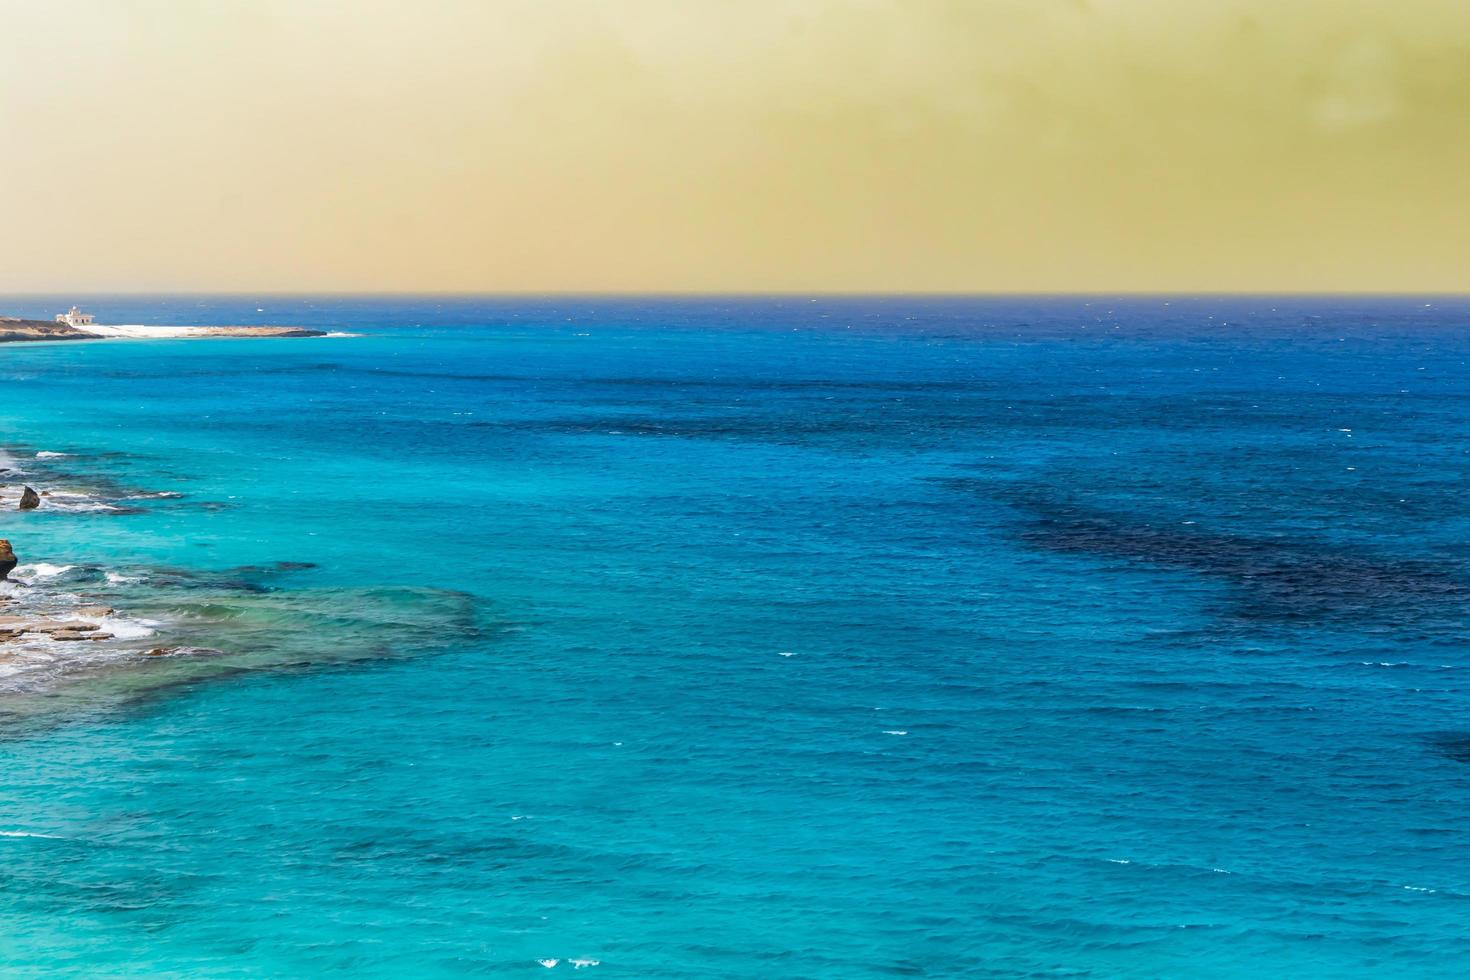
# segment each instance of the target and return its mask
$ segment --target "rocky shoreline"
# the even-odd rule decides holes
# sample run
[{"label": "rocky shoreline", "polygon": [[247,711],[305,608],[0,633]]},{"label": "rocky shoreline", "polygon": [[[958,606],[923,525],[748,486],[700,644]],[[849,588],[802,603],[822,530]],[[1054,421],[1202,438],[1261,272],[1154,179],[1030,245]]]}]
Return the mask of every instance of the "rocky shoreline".
[{"label": "rocky shoreline", "polygon": [[0,343],[34,341],[97,340],[132,336],[153,338],[172,337],[183,339],[208,338],[306,338],[327,336],[329,332],[300,326],[260,325],[186,326],[159,328],[148,333],[129,334],[125,328],[98,327],[94,330],[87,330],[64,323],[0,316]]},{"label": "rocky shoreline", "polygon": [[75,340],[96,339],[96,335],[88,334],[66,324],[10,317],[0,317],[0,342]]},{"label": "rocky shoreline", "polygon": [[[189,653],[215,653],[219,651],[184,645],[157,645],[166,623],[119,611],[113,604],[113,576],[98,573],[91,582],[76,579],[77,566],[48,564],[18,553],[10,538],[0,538],[0,691],[42,690],[58,675],[119,662]],[[48,485],[45,474],[21,468],[16,457],[0,449],[0,495],[0,509],[8,511],[56,510],[65,513],[130,513],[98,488],[65,484]],[[178,494],[145,494],[160,499]],[[46,489],[37,490],[29,480]]]},{"label": "rocky shoreline", "polygon": [[25,720],[63,717],[70,708],[117,703],[181,684],[263,670],[377,659],[403,651],[432,651],[480,634],[476,602],[469,594],[419,585],[310,583],[318,567],[310,562],[279,560],[216,570],[109,559],[103,553],[29,554],[23,529],[31,520],[141,518],[158,509],[202,508],[214,511],[226,503],[186,500],[183,493],[139,487],[108,472],[110,456],[0,446],[0,565],[0,727]]}]

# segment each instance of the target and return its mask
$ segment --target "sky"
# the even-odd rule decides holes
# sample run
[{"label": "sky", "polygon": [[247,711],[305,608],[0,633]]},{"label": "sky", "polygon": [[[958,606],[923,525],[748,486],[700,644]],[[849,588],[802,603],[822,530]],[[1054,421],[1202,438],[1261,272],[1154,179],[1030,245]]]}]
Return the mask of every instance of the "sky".
[{"label": "sky", "polygon": [[1470,4],[1459,0],[247,0],[0,0],[0,292],[201,291],[250,292],[1462,292],[1470,285]]}]

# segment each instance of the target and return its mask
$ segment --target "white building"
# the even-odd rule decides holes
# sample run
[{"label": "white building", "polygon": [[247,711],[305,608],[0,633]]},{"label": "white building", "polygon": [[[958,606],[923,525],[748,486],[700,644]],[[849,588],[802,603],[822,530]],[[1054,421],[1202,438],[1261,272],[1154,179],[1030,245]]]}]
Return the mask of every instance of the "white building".
[{"label": "white building", "polygon": [[55,319],[56,323],[64,323],[74,327],[90,325],[95,321],[93,315],[82,312],[77,306],[72,306],[68,313],[56,315]]}]

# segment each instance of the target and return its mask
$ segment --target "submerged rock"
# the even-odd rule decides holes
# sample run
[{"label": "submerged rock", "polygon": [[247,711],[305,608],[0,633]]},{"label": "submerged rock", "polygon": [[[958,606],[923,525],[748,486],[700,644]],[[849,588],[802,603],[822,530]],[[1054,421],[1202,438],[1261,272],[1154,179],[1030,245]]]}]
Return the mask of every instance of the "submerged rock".
[{"label": "submerged rock", "polygon": [[0,539],[0,581],[4,581],[8,575],[19,563],[12,549],[11,543],[5,539]]},{"label": "submerged rock", "polygon": [[152,647],[143,652],[143,656],[155,658],[160,657],[185,656],[224,656],[225,652],[216,648],[185,646],[173,646],[171,647]]},{"label": "submerged rock", "polygon": [[40,505],[40,498],[36,491],[30,486],[24,486],[21,496],[18,509],[22,510],[33,509]]}]

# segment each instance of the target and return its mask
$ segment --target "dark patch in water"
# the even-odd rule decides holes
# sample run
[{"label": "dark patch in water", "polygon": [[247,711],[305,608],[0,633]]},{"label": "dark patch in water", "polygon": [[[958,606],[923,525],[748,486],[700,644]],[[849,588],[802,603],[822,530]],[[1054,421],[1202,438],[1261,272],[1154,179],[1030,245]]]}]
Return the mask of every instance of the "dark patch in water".
[{"label": "dark patch in water", "polygon": [[242,569],[233,569],[222,572],[211,572],[167,566],[156,566],[145,569],[145,583],[152,588],[173,588],[178,589],[262,593],[269,591],[268,587],[244,575]]},{"label": "dark patch in water", "polygon": [[650,414],[610,414],[494,422],[479,420],[467,423],[469,427],[543,434],[602,437],[653,437],[727,441],[748,441],[802,446],[817,441],[847,442],[854,446],[900,439],[909,447],[929,444],[960,427],[974,424],[971,416],[937,413],[929,406],[906,406],[894,403],[863,409],[829,407],[825,403],[776,406],[721,406],[708,415],[678,414],[668,411]]},{"label": "dark patch in water", "polygon": [[[1022,492],[1008,496],[1006,501],[1029,518],[1018,531],[1022,540],[1035,547],[1056,552],[1140,562],[1224,580],[1236,590],[1241,600],[1233,611],[1236,618],[1252,620],[1322,619],[1330,617],[1422,619],[1449,605],[1458,613],[1470,599],[1470,588],[1459,567],[1444,562],[1386,557],[1304,537],[1235,535],[1179,523],[1154,523],[1122,517],[1046,493]],[[947,481],[950,485],[973,490],[972,480]]]},{"label": "dark patch in water", "polygon": [[1427,737],[1427,741],[1434,749],[1447,758],[1460,763],[1470,764],[1470,732],[1459,731],[1437,733]]},{"label": "dark patch in water", "polygon": [[318,564],[313,562],[291,561],[276,561],[276,562],[264,565],[245,565],[229,570],[233,573],[243,575],[256,575],[308,570],[318,568]]},{"label": "dark patch in water", "polygon": [[208,512],[217,512],[231,509],[236,506],[227,502],[217,501],[193,501],[179,505],[185,508],[205,511]]}]

